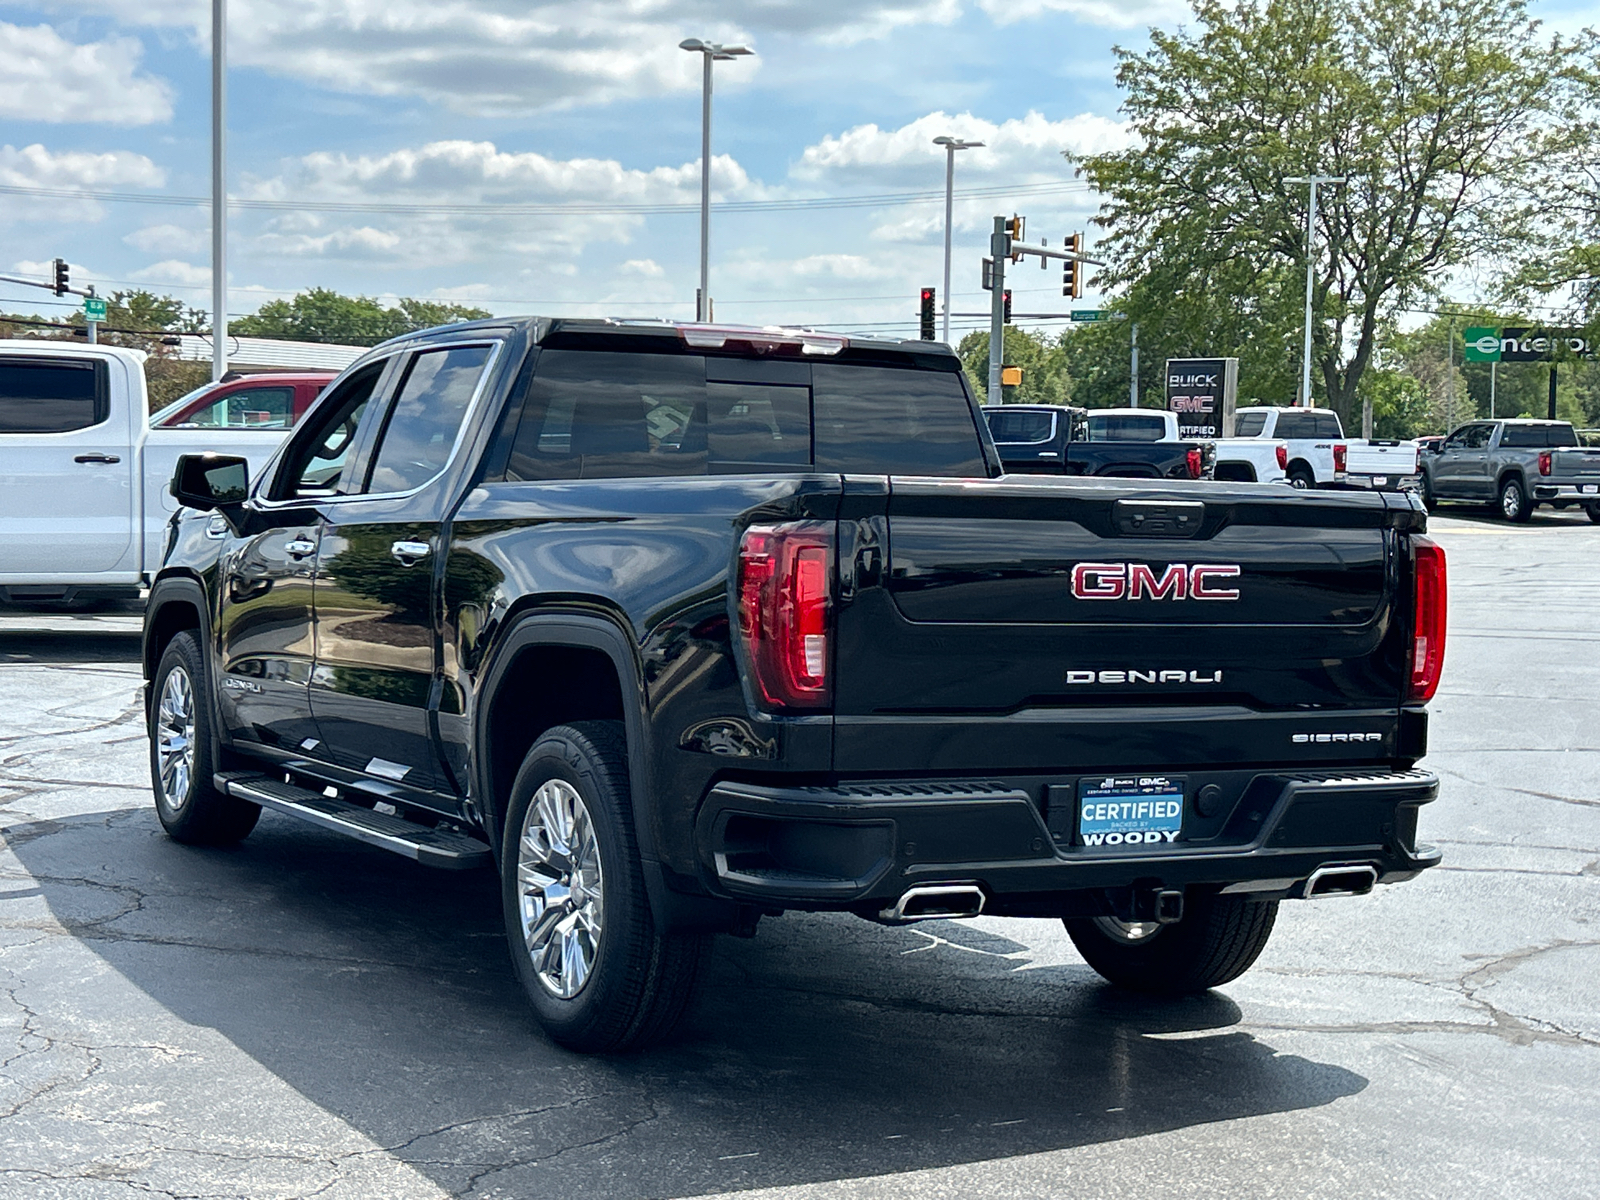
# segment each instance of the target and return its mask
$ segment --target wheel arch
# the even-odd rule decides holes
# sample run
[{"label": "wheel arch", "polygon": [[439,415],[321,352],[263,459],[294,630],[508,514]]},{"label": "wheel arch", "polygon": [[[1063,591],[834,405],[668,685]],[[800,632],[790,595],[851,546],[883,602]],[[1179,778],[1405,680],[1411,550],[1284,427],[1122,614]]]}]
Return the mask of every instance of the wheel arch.
[{"label": "wheel arch", "polygon": [[142,659],[143,674],[146,681],[152,680],[165,648],[177,633],[191,628],[198,634],[203,653],[209,646],[209,610],[205,592],[198,580],[185,574],[161,577],[153,585],[147,602],[143,628]]}]

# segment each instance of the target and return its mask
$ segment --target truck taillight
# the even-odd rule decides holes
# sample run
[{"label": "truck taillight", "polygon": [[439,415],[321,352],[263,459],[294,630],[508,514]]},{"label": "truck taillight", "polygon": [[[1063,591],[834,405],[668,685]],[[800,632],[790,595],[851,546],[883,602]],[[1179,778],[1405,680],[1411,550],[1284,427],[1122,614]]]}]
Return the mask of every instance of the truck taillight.
[{"label": "truck taillight", "polygon": [[1288,462],[1288,455],[1286,445],[1280,443],[1275,447],[1278,466],[1280,470],[1287,470]]},{"label": "truck taillight", "polygon": [[1538,471],[1541,476],[1547,476],[1551,474],[1552,460],[1552,455],[1550,451],[1546,450],[1538,453]]},{"label": "truck taillight", "polygon": [[1347,456],[1347,444],[1337,443],[1332,446],[1334,470],[1336,474],[1346,472]]},{"label": "truck taillight", "polygon": [[1203,469],[1202,460],[1202,451],[1197,447],[1192,447],[1187,450],[1186,458],[1188,474],[1191,479],[1201,479]]},{"label": "truck taillight", "polygon": [[1435,695],[1441,675],[1444,655],[1447,618],[1447,581],[1446,560],[1442,548],[1426,537],[1417,536],[1410,539],[1413,550],[1415,599],[1411,668],[1407,697],[1410,702],[1425,703]]},{"label": "truck taillight", "polygon": [[833,533],[831,525],[804,523],[778,526],[753,526],[744,533],[740,546],[737,587],[739,627],[757,692],[766,705],[782,708],[821,708],[831,704],[830,639],[832,620]]}]

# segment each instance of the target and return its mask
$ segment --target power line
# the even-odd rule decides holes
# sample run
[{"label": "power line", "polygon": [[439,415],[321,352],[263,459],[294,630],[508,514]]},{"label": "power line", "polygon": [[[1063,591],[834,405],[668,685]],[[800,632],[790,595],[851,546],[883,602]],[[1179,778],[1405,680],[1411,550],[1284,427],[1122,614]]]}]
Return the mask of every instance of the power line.
[{"label": "power line", "polygon": [[[698,213],[698,203],[589,204],[583,203],[539,204],[352,202],[229,198],[228,208],[241,210],[416,215],[511,216],[668,215]],[[769,200],[729,201],[713,204],[713,209],[724,213],[800,211],[876,207],[943,201],[943,190],[828,197],[803,197]],[[0,194],[44,198],[209,208],[209,200],[204,197],[8,185],[0,185]],[[1085,182],[1063,182],[960,189],[955,196],[965,199],[1040,197],[1091,190]]]}]

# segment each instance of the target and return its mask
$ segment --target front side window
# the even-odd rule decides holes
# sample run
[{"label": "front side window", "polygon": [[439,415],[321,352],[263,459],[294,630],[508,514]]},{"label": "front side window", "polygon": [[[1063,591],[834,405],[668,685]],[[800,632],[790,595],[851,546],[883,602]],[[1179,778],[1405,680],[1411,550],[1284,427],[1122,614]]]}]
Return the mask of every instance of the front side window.
[{"label": "front side window", "polygon": [[1089,441],[1126,441],[1159,442],[1166,432],[1166,421],[1160,416],[1142,416],[1131,414],[1090,414],[1088,418]]},{"label": "front side window", "polygon": [[427,350],[413,356],[386,419],[365,491],[372,494],[403,492],[421,486],[439,474],[447,464],[493,348],[484,344]]},{"label": "front side window", "polygon": [[1261,436],[1265,428],[1267,412],[1258,410],[1238,413],[1236,420],[1235,437],[1257,437]]},{"label": "front side window", "polygon": [[290,387],[262,387],[233,392],[202,406],[170,427],[216,429],[287,429],[293,424],[294,389]]},{"label": "front side window", "polygon": [[990,410],[984,414],[994,441],[998,444],[1035,444],[1047,442],[1054,436],[1056,413],[1036,411],[1000,411]]},{"label": "front side window", "polygon": [[1482,449],[1488,446],[1493,430],[1493,426],[1486,424],[1476,424],[1467,428],[1463,444],[1467,449]]},{"label": "front side window", "polygon": [[386,361],[379,361],[358,372],[345,381],[316,408],[313,420],[294,437],[278,475],[271,498],[281,500],[323,497],[338,494],[345,465],[367,406],[386,365]]},{"label": "front side window", "polygon": [[106,420],[109,414],[104,378],[105,365],[97,360],[49,359],[10,359],[0,362],[0,434],[41,433],[63,433],[89,428]]}]

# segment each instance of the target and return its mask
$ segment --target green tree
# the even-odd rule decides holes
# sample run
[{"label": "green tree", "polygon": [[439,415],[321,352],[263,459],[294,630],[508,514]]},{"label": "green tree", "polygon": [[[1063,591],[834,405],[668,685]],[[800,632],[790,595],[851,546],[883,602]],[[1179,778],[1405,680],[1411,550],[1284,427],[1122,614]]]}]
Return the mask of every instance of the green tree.
[{"label": "green tree", "polygon": [[[1006,326],[1004,335],[1005,365],[1021,366],[1023,374],[1021,386],[1005,389],[1004,402],[1066,405],[1072,400],[1072,382],[1067,367],[1066,357],[1059,340],[1015,326]],[[990,336],[987,331],[975,331],[963,337],[956,349],[970,383],[979,400],[987,403]]]},{"label": "green tree", "polygon": [[1107,231],[1097,250],[1109,263],[1103,282],[1127,288],[1126,310],[1157,342],[1172,323],[1205,334],[1210,354],[1238,346],[1245,394],[1268,384],[1281,400],[1295,362],[1308,249],[1305,228],[1307,189],[1285,179],[1316,174],[1343,176],[1345,184],[1320,190],[1314,262],[1314,389],[1349,422],[1386,318],[1435,294],[1442,273],[1483,253],[1502,254],[1525,238],[1544,123],[1560,105],[1556,83],[1575,60],[1571,43],[1543,40],[1520,0],[1492,7],[1456,0],[1196,0],[1193,28],[1153,32],[1146,52],[1118,49],[1118,79],[1136,139],[1130,148],[1077,160],[1105,199],[1096,221]]},{"label": "green tree", "polygon": [[395,308],[386,308],[374,297],[346,296],[327,288],[314,288],[286,300],[268,301],[255,314],[230,322],[230,331],[239,335],[352,345],[372,345],[407,332],[457,321],[483,319],[493,315],[486,310],[460,305],[413,299],[401,299]]}]

